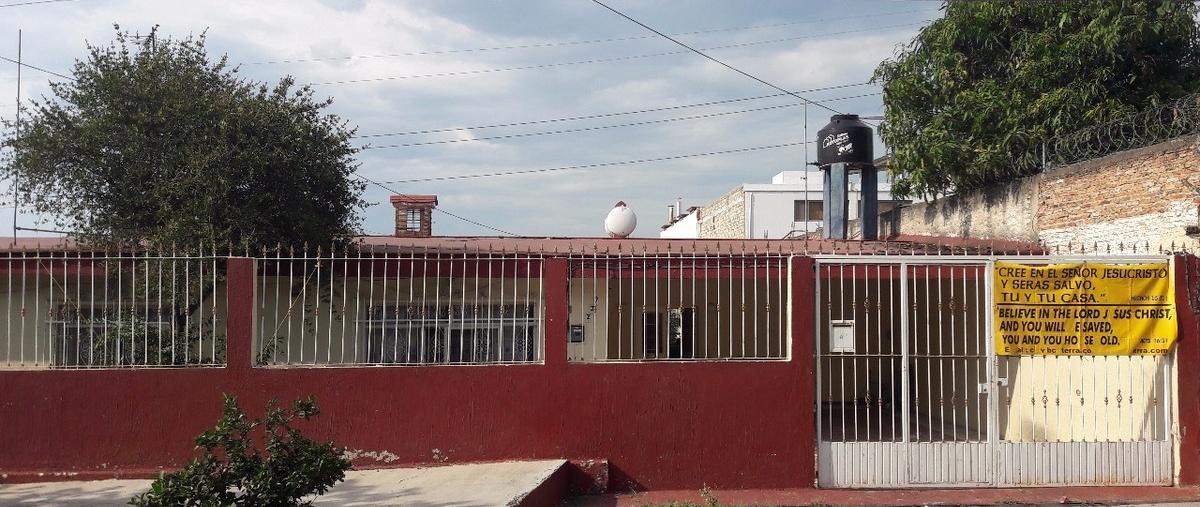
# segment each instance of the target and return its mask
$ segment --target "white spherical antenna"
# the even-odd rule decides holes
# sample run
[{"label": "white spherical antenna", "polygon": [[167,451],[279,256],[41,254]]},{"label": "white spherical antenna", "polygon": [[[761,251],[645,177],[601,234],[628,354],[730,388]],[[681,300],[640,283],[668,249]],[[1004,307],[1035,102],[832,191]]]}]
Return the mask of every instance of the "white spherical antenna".
[{"label": "white spherical antenna", "polygon": [[605,230],[610,237],[617,238],[624,238],[629,236],[634,230],[637,224],[637,219],[636,214],[622,201],[617,203],[614,207],[608,214],[605,220]]}]

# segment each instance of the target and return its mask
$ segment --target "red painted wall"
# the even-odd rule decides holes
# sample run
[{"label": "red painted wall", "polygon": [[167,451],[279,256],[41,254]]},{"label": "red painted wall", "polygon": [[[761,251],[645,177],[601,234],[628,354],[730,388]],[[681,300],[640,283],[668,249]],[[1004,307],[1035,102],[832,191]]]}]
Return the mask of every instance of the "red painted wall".
[{"label": "red painted wall", "polygon": [[[315,393],[324,412],[311,427],[315,435],[350,448],[395,456],[380,461],[360,460],[359,465],[386,466],[420,463],[546,458],[608,459],[613,489],[654,489],[812,487],[815,479],[812,259],[795,257],[792,289],[793,361],[569,364],[565,360],[567,262],[554,258],[545,261],[546,332],[549,337],[545,365],[251,369],[250,337],[253,327],[253,263],[244,259],[229,260],[229,366],[224,368],[69,371],[0,371],[0,481],[55,480],[55,473],[73,473],[77,477],[140,476],[184,464],[192,455],[192,438],[217,420],[223,391],[234,394],[254,413],[270,398],[290,399]],[[1178,257],[1176,285],[1181,330],[1177,354],[1181,373],[1178,396],[1181,437],[1181,484],[1200,485],[1200,385],[1183,378],[1200,358],[1200,258]]]},{"label": "red painted wall", "polygon": [[1177,400],[1178,410],[1180,462],[1179,484],[1193,486],[1200,485],[1200,385],[1191,376],[1195,374],[1193,368],[1200,363],[1200,317],[1195,310],[1200,307],[1200,258],[1189,256],[1176,256],[1175,284],[1179,329],[1176,356],[1178,376],[1178,387]]},{"label": "red painted wall", "polygon": [[407,367],[254,370],[240,380],[228,370],[40,371],[2,373],[4,398],[0,408],[0,473],[40,471],[92,471],[104,476],[181,465],[190,455],[192,438],[218,418],[221,392],[235,393],[245,406],[258,411],[267,398],[289,399],[315,393],[324,412],[316,421],[316,434],[349,448],[393,453],[399,460],[384,465],[438,461],[440,455],[451,462],[561,457],[610,459],[614,478],[648,488],[699,488],[702,482],[721,488],[800,486],[813,457],[799,452],[804,441],[812,439],[810,413],[799,406],[810,394],[802,390],[794,363],[670,363],[543,366]]},{"label": "red painted wall", "polygon": [[705,484],[718,488],[801,487],[814,484],[813,428],[811,259],[796,260],[801,276],[795,285],[793,323],[797,328],[793,361],[599,364],[566,363],[566,260],[548,259],[545,266],[547,365],[251,369],[250,334],[253,328],[253,264],[246,258],[229,261],[229,366],[225,368],[70,371],[0,371],[0,475],[0,481],[55,479],[37,472],[75,472],[80,477],[143,476],[158,469],[179,467],[192,456],[192,439],[218,418],[222,391],[234,394],[255,414],[268,398],[290,399],[315,393],[323,412],[314,423],[313,434],[349,448],[395,455],[395,460],[372,463],[379,466],[419,463],[544,458],[609,459],[613,488],[698,488]]}]

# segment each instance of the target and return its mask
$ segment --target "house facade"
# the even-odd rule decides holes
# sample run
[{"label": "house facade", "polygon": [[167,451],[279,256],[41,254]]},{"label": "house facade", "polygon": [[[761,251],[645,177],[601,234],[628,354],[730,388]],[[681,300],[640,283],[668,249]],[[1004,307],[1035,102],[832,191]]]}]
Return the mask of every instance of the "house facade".
[{"label": "house facade", "polygon": [[[821,231],[823,211],[823,176],[821,171],[784,171],[776,174],[768,184],[742,184],[706,206],[689,210],[676,216],[661,228],[660,238],[775,239],[801,237]],[[911,201],[893,199],[885,172],[881,172],[878,194],[879,208],[882,212]],[[860,184],[853,178],[849,186],[850,210],[849,220],[853,223],[857,221],[857,204],[861,196]]]}]

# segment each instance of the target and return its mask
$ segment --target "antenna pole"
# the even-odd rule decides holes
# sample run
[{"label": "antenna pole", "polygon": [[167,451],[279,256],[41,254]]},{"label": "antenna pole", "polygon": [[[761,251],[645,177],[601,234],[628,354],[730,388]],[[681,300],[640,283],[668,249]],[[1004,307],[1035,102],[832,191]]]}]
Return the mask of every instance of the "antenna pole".
[{"label": "antenna pole", "polygon": [[803,126],[804,131],[803,136],[805,142],[804,146],[804,169],[806,172],[809,165],[809,156],[808,154],[809,146],[806,141],[809,141],[808,130],[808,104],[806,101],[803,106],[804,119]]},{"label": "antenna pole", "polygon": [[[21,79],[22,69],[22,30],[18,29],[17,65],[16,103],[15,124],[15,133],[18,139],[20,138],[21,128],[21,91],[22,83]],[[14,170],[13,189],[13,245],[15,246],[17,242],[17,219],[19,202],[18,201],[18,189],[19,177],[18,173]]]}]

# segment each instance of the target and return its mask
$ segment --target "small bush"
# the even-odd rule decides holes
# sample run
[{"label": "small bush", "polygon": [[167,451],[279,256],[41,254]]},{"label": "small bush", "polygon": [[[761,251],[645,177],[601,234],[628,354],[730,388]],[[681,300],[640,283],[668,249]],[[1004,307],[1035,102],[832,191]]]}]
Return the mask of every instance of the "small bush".
[{"label": "small bush", "polygon": [[[268,401],[263,419],[249,420],[232,395],[225,395],[223,413],[216,426],[197,437],[195,444],[205,452],[203,456],[192,461],[181,471],[163,474],[154,481],[149,492],[134,497],[129,504],[137,506],[275,506],[309,505],[300,500],[306,496],[325,493],[333,485],[343,480],[351,462],[344,457],[344,450],[329,443],[318,443],[306,437],[290,425],[295,419],[309,420],[320,413],[314,398],[295,400],[290,411],[280,408],[275,400]],[[262,449],[255,445],[256,441],[264,443]],[[261,428],[261,438],[255,430]]]}]

